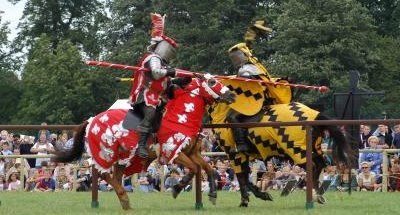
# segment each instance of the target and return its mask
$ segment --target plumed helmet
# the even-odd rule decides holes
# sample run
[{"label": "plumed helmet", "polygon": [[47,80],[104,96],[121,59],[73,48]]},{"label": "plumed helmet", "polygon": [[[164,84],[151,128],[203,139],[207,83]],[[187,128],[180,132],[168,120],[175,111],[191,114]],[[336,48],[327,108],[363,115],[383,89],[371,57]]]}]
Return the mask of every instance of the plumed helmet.
[{"label": "plumed helmet", "polygon": [[165,19],[166,15],[162,16],[161,15],[156,13],[152,13],[151,15],[152,23],[151,42],[150,49],[157,54],[164,60],[168,62],[177,56],[176,55],[176,54],[178,46],[177,42],[173,39],[165,35],[164,34],[164,27]]}]

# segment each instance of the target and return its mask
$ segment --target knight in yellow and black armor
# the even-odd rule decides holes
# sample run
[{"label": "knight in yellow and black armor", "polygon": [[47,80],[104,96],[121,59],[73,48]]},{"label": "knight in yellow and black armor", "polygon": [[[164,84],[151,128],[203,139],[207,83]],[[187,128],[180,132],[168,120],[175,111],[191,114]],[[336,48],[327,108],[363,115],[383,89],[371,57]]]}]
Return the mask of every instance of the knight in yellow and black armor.
[{"label": "knight in yellow and black armor", "polygon": [[[283,82],[288,81],[277,78],[272,78],[268,71],[252,53],[251,45],[255,42],[257,36],[265,35],[272,32],[272,30],[264,25],[264,21],[257,21],[248,28],[244,37],[245,42],[236,44],[227,51],[234,67],[237,71],[237,76],[245,78],[263,80],[267,82],[277,82],[275,81]],[[262,104],[255,105],[251,105],[251,107],[258,110],[247,111],[237,103],[237,107],[230,107],[233,108],[229,112],[226,120],[230,123],[239,123],[244,121],[256,113],[256,114],[263,110],[271,104],[285,104],[291,102],[291,91],[290,87],[280,86],[282,85],[260,84],[260,90],[262,90],[261,94],[263,99]],[[249,144],[247,141],[247,129],[241,128],[232,128],[236,144],[236,149],[232,149],[230,153],[248,152],[249,148]],[[244,94],[241,96],[247,96],[251,94]],[[247,84],[249,83],[242,82],[242,84]],[[246,88],[244,85],[242,88]]]}]

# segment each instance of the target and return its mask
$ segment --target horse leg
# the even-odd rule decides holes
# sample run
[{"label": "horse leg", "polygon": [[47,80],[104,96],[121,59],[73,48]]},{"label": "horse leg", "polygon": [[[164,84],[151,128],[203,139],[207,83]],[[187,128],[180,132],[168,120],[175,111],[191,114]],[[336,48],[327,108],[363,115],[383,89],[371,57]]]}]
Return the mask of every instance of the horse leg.
[{"label": "horse leg", "polygon": [[[321,204],[325,204],[326,203],[326,199],[323,196],[326,190],[326,187],[324,183],[328,183],[327,182],[323,182],[323,183],[320,187],[319,182],[319,177],[325,165],[324,159],[322,156],[318,155],[313,158],[314,169],[313,167],[313,186],[316,192],[316,198],[317,202]],[[330,183],[329,181],[329,183],[328,186]]]},{"label": "horse leg", "polygon": [[248,178],[249,177],[247,172],[241,172],[243,173],[238,173],[236,174],[240,189],[241,197],[241,201],[239,207],[248,207],[249,200],[248,185],[246,178]]},{"label": "horse leg", "polygon": [[248,186],[248,189],[253,193],[255,197],[261,199],[265,201],[273,201],[273,199],[271,195],[266,191],[267,192],[262,192],[258,187],[251,182],[250,181],[248,177],[245,178],[245,179]]},{"label": "horse leg", "polygon": [[271,195],[267,192],[261,192],[261,191],[257,186],[250,182],[248,175],[251,172],[249,166],[249,159],[248,155],[241,155],[242,161],[244,161],[241,165],[242,172],[246,173],[247,177],[244,177],[244,179],[248,189],[253,193],[256,198],[259,198],[266,201],[266,200],[273,201],[273,199]]},{"label": "horse leg", "polygon": [[124,171],[125,167],[126,166],[120,165],[117,163],[115,163],[113,167],[114,167],[113,176],[112,176],[117,182],[122,183],[123,169]]},{"label": "horse leg", "polygon": [[182,190],[184,188],[188,185],[193,178],[195,173],[197,173],[198,169],[197,165],[190,160],[190,158],[183,153],[181,152],[175,160],[174,162],[178,164],[180,164],[190,169],[190,173],[184,176],[181,180],[177,185],[173,186],[172,190],[173,198],[176,198]]},{"label": "horse leg", "polygon": [[208,195],[209,197],[209,199],[212,203],[214,206],[216,203],[217,195],[217,191],[215,182],[214,171],[212,167],[206,162],[204,160],[201,156],[199,150],[197,154],[196,152],[191,154],[190,157],[192,160],[194,162],[199,165],[200,165],[201,168],[204,169],[207,174],[208,178],[209,186],[210,190]]},{"label": "horse leg", "polygon": [[[124,210],[128,210],[132,209],[129,203],[129,198],[126,192],[123,187],[122,188],[121,182],[117,181],[116,178],[111,177],[109,173],[105,173],[104,172],[103,177],[114,189],[120,201],[121,205]],[[115,173],[119,170],[117,167],[117,170],[115,170],[114,174],[121,174],[119,173]]]}]

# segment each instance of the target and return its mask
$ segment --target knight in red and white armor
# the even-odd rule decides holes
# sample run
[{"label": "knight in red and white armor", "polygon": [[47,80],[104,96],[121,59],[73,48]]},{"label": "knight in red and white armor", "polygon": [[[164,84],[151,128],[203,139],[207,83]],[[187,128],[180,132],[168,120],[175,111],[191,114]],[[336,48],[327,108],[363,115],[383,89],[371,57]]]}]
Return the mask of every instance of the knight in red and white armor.
[{"label": "knight in red and white armor", "polygon": [[150,51],[143,56],[138,66],[144,68],[135,72],[129,99],[132,106],[135,110],[141,112],[144,117],[137,128],[140,133],[140,136],[137,153],[140,158],[148,158],[148,153],[146,147],[147,140],[151,133],[151,127],[156,114],[156,108],[162,103],[165,91],[167,87],[171,77],[174,77],[176,72],[175,69],[168,66],[171,60],[175,58],[178,46],[174,40],[163,33],[165,17],[158,14],[151,14],[153,27],[151,37],[152,35],[151,43],[147,50]]}]

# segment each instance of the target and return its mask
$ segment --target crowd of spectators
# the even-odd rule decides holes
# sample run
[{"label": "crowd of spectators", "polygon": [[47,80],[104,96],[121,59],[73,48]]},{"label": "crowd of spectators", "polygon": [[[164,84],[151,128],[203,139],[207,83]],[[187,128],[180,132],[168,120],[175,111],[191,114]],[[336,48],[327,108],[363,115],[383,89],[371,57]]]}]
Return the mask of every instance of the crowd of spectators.
[{"label": "crowd of spectators", "polygon": [[[23,190],[33,192],[66,191],[89,191],[91,187],[91,169],[90,160],[81,160],[75,164],[54,163],[48,158],[27,159],[23,158],[0,158],[0,191],[7,191]],[[367,152],[359,154],[359,169],[342,169],[334,165],[329,155],[325,155],[329,164],[320,176],[320,181],[330,181],[329,190],[340,191],[345,191],[350,188],[361,191],[380,191],[382,187],[382,153]],[[0,137],[0,154],[4,155],[33,154],[43,155],[50,154],[57,150],[68,150],[72,145],[72,138],[73,134],[63,130],[60,134],[55,134],[45,130],[39,131],[37,137],[10,133],[3,130]],[[298,189],[305,189],[306,172],[302,167],[274,158],[264,162],[257,160],[251,163],[252,174],[248,177],[264,192],[283,189],[288,181],[295,180]],[[162,165],[154,161],[145,172],[129,177],[124,177],[122,183],[127,191],[156,192],[163,190],[170,191],[189,170],[179,165]],[[374,132],[369,125],[361,125],[359,149],[400,148],[400,125],[393,126],[393,130],[384,125],[379,125]],[[211,157],[203,156],[204,160],[212,166],[217,189],[234,192],[239,190],[239,185],[230,162],[225,156]],[[400,165],[398,154],[389,156],[389,176],[388,191],[400,191]],[[216,152],[221,151],[215,143],[215,136],[209,131],[203,131],[200,136],[203,152]],[[99,190],[103,192],[111,191],[112,187],[104,180],[98,179]],[[202,175],[201,191],[207,192],[209,188],[208,177],[203,170]],[[333,143],[329,136],[329,132],[325,132],[322,148],[329,149]],[[187,191],[192,190],[192,183],[183,189]],[[23,185],[20,177],[24,176]]]}]

